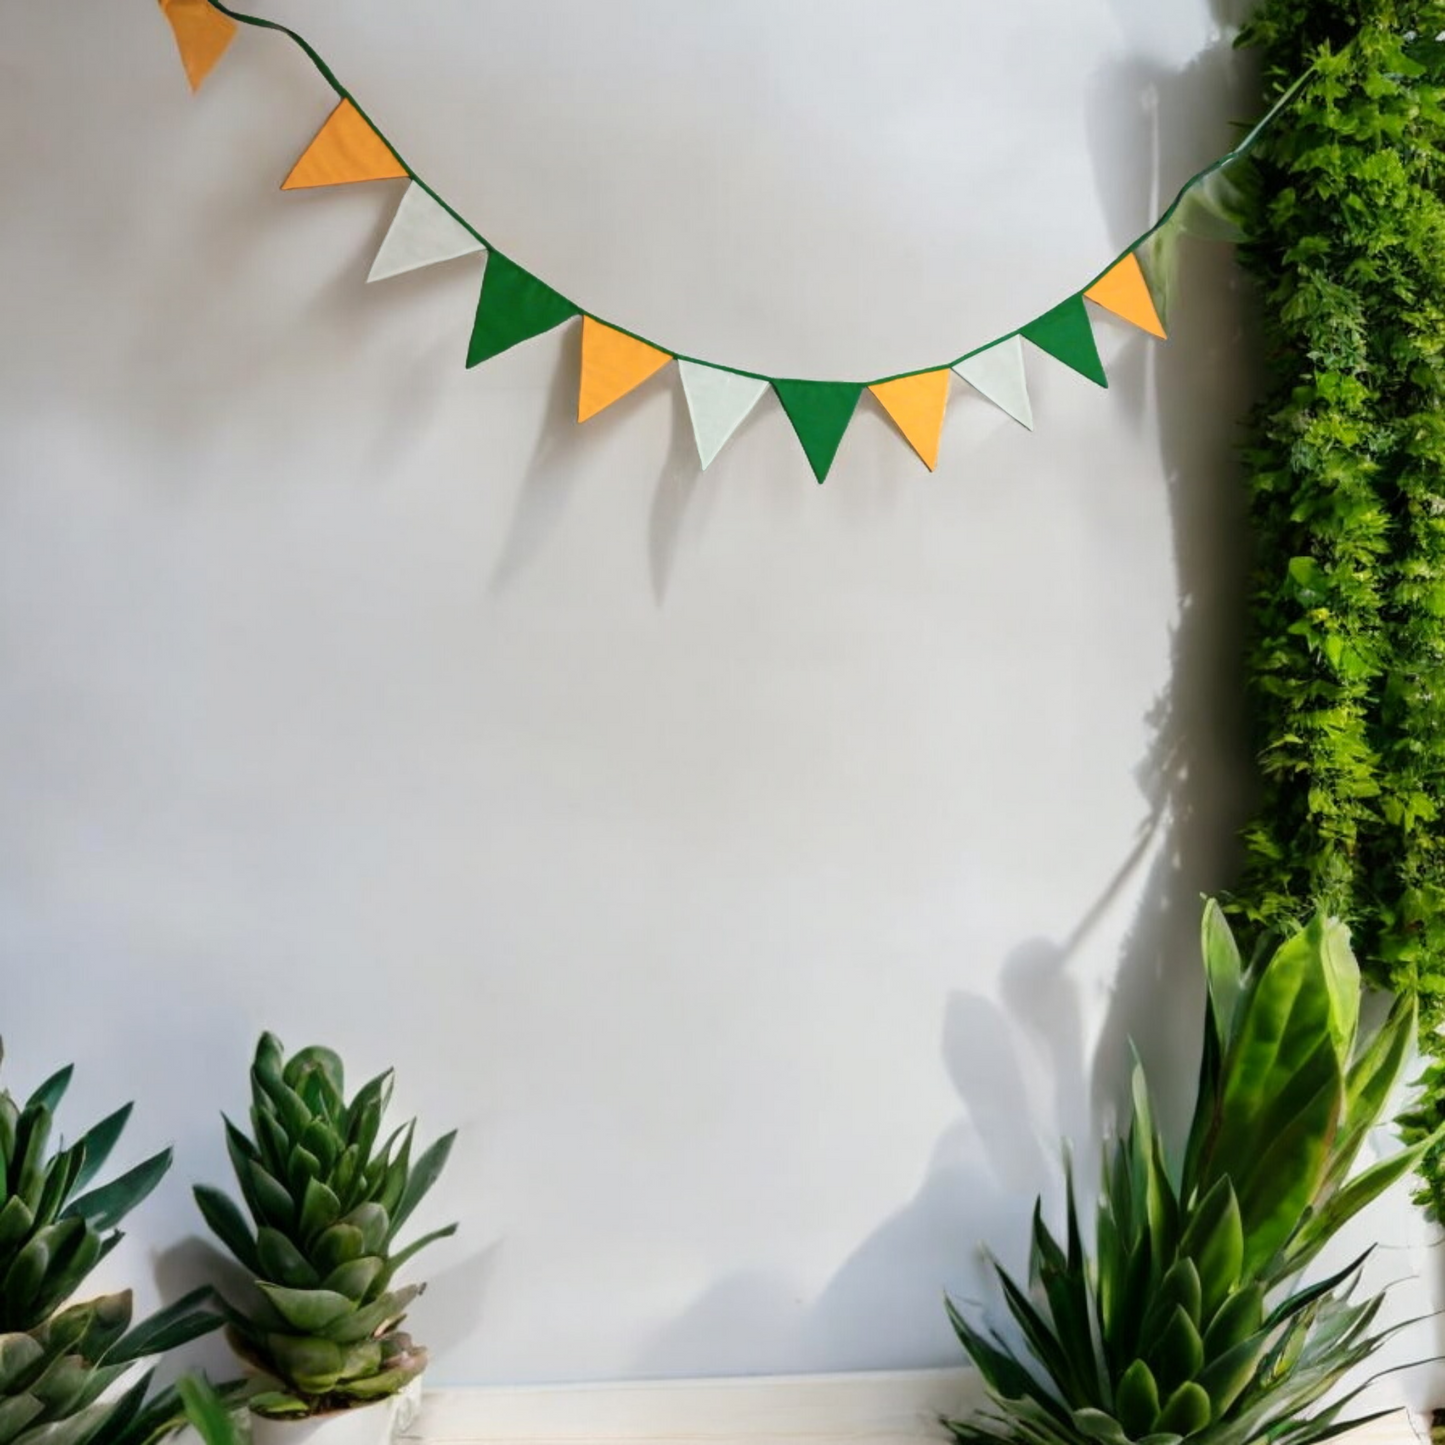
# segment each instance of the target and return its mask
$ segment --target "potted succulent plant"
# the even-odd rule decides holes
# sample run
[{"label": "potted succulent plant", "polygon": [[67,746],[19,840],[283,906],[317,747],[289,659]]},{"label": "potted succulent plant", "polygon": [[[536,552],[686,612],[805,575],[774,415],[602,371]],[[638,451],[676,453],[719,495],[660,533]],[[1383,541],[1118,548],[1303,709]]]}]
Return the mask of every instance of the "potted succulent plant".
[{"label": "potted succulent plant", "polygon": [[331,1049],[309,1046],[286,1059],[280,1042],[269,1032],[260,1039],[251,1069],[251,1135],[225,1119],[228,1151],[250,1220],[226,1194],[202,1184],[194,1196],[207,1223],[256,1284],[249,1299],[224,1301],[233,1348],[263,1377],[249,1402],[256,1445],[271,1445],[280,1434],[290,1438],[299,1422],[309,1435],[321,1428],[353,1445],[373,1445],[391,1434],[401,1394],[418,1381],[428,1357],[400,1328],[408,1306],[425,1288],[420,1283],[397,1287],[396,1274],[421,1248],[456,1231],[452,1223],[397,1249],[396,1237],[442,1171],[455,1138],[453,1130],[413,1158],[414,1119],[378,1143],[393,1084],[390,1070],[369,1081],[347,1102],[342,1061]]},{"label": "potted succulent plant", "polygon": [[178,1421],[181,1406],[174,1390],[151,1391],[151,1370],[121,1387],[138,1364],[221,1326],[209,1289],[199,1289],[137,1324],[130,1290],[69,1303],[89,1272],[120,1242],[119,1222],[155,1188],[171,1164],[170,1150],[163,1151],[108,1182],[92,1187],[120,1138],[132,1110],[127,1103],[65,1148],[50,1150],[53,1116],[72,1079],[69,1065],[49,1078],[21,1105],[6,1091],[0,1092],[0,1378],[0,1445],[145,1445]]},{"label": "potted succulent plant", "polygon": [[973,1418],[949,1422],[958,1445],[1255,1445],[1312,1445],[1364,1421],[1339,1418],[1364,1384],[1350,1378],[1392,1331],[1373,1328],[1384,1296],[1353,1300],[1365,1256],[1324,1279],[1302,1287],[1298,1276],[1347,1220],[1406,1173],[1441,1136],[1433,1129],[1408,1147],[1352,1175],[1365,1136],[1381,1119],[1414,1037],[1414,1004],[1402,998],[1379,1028],[1361,1036],[1359,974],[1343,924],[1320,917],[1247,969],[1220,910],[1210,902],[1204,915],[1203,944],[1207,989],[1199,1086],[1191,1129],[1179,1149],[1168,1149],[1154,1124],[1142,1071],[1135,1069],[1130,1127],[1107,1153],[1091,1252],[1087,1250],[1069,1180],[1065,1239],[1057,1240],[1035,1209],[1030,1270],[1033,1294],[997,1269],[1005,1300],[1026,1347],[1020,1350],[948,1308],[960,1340],[978,1370],[993,1406]]}]

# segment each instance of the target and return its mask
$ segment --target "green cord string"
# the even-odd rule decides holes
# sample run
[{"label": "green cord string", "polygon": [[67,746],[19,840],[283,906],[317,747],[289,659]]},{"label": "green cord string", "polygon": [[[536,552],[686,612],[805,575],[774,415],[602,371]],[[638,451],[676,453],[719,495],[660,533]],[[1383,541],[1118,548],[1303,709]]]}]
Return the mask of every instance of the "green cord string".
[{"label": "green cord string", "polygon": [[[219,0],[207,0],[214,9],[240,24],[284,34],[302,51],[340,100],[349,101],[395,158],[410,179],[489,252],[501,251],[440,195],[406,161],[305,37],[284,24],[240,11]],[[1192,191],[1220,171],[1247,155],[1284,110],[1293,105],[1314,75],[1313,67],[1298,78],[1236,147],[1189,179],[1157,220],[1094,277],[1060,305],[1084,295],[1130,255],[1136,252],[1172,219]],[[587,310],[566,297],[579,314],[676,359],[770,384],[778,379],[765,374],[708,361],[676,351]],[[862,385],[871,386],[951,369],[1022,334],[1022,326],[962,354],[951,362],[883,376]]]}]

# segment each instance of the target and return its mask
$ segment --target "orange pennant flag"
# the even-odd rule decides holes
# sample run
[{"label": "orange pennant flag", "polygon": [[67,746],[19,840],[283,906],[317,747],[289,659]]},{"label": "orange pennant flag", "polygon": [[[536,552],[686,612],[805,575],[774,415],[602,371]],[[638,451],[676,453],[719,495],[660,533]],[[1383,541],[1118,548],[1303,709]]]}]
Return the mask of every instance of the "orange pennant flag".
[{"label": "orange pennant flag", "polygon": [[1168,339],[1136,254],[1130,253],[1085,293],[1085,297],[1160,339]]},{"label": "orange pennant flag", "polygon": [[869,389],[879,401],[907,440],[931,471],[936,468],[949,390],[950,370],[946,369],[909,376],[872,385]]},{"label": "orange pennant flag", "polygon": [[282,184],[283,191],[375,180],[406,178],[409,173],[395,155],[349,99],[342,99]]},{"label": "orange pennant flag", "polygon": [[159,0],[160,8],[171,26],[185,71],[193,92],[198,89],[234,39],[238,29],[237,22],[217,10],[206,0]]},{"label": "orange pennant flag", "polygon": [[634,389],[673,359],[671,355],[588,317],[584,317],[582,336],[582,361],[578,405],[578,422],[585,422]]}]

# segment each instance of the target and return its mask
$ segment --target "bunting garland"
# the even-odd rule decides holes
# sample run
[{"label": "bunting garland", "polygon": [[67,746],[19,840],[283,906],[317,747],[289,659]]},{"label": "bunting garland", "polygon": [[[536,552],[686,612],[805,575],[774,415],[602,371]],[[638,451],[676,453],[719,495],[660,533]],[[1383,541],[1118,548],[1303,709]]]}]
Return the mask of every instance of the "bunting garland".
[{"label": "bunting garland", "polygon": [[1170,247],[1183,234],[1235,239],[1224,172],[1248,153],[1277,115],[1295,101],[1311,75],[1299,79],[1239,145],[1188,182],[1159,220],[1083,288],[1024,326],[945,364],[864,382],[774,378],[676,353],[593,315],[496,249],[408,166],[306,40],[285,25],[238,11],[220,0],[157,0],[173,34],[191,88],[198,90],[244,25],[285,34],[307,56],[337,97],[336,106],[282,183],[284,191],[388,180],[409,182],[367,277],[370,283],[470,255],[484,256],[484,271],[465,364],[472,368],[578,317],[582,318],[578,421],[587,422],[676,360],[701,464],[706,469],[770,390],[784,409],[818,483],[827,478],[865,389],[930,471],[937,466],[953,376],[1027,429],[1034,425],[1023,342],[1104,389],[1109,382],[1096,339],[1090,305],[1160,340],[1167,339],[1160,303]]}]

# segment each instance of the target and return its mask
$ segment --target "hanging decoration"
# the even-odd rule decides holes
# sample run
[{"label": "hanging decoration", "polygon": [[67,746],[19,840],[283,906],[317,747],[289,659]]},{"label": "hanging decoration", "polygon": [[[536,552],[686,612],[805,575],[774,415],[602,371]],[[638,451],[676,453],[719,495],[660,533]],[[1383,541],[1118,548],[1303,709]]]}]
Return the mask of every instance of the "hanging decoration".
[{"label": "hanging decoration", "polygon": [[1237,147],[1189,181],[1156,223],[1075,294],[1021,327],[945,363],[870,381],[846,382],[773,377],[693,358],[659,346],[587,311],[496,248],[409,167],[308,42],[285,25],[236,10],[220,0],[160,0],[192,88],[197,90],[231,45],[241,25],[278,32],[298,46],[338,97],[337,105],[281,185],[285,191],[396,179],[409,182],[366,279],[375,282],[473,254],[486,257],[465,365],[472,368],[580,316],[582,324],[578,422],[588,421],[676,361],[702,467],[708,467],[770,389],[781,403],[817,481],[825,481],[864,393],[870,395],[930,471],[937,465],[953,376],[1026,428],[1034,427],[1024,344],[1104,388],[1109,382],[1095,337],[1091,305],[1161,340],[1167,339],[1161,305],[1174,243],[1183,234],[1239,239],[1227,169],[1247,153],[1278,114],[1292,104],[1309,77],[1302,77]]}]

